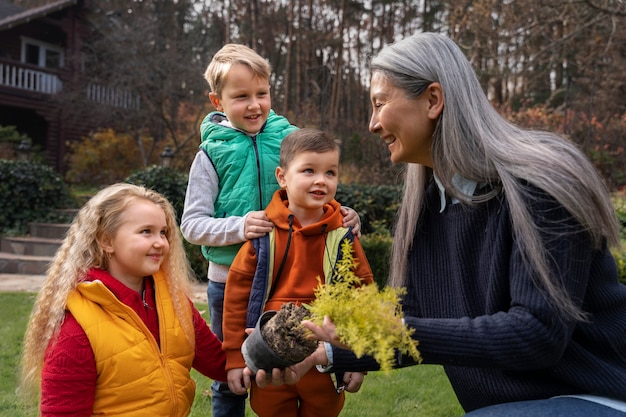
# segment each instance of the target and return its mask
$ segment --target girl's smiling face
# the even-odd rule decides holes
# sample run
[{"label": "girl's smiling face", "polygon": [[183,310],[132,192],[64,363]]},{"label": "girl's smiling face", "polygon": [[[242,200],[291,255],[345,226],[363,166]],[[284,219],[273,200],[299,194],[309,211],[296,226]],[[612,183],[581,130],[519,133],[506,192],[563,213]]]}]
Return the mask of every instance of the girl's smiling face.
[{"label": "girl's smiling face", "polygon": [[408,98],[403,90],[396,86],[379,72],[372,74],[370,96],[373,110],[369,126],[370,131],[379,135],[387,145],[392,162],[396,163],[400,162],[417,163],[433,167],[431,150],[433,133],[443,105],[443,97],[438,83],[433,83],[419,96],[415,98]]},{"label": "girl's smiling face", "polygon": [[167,237],[168,230],[165,213],[162,208],[150,201],[137,199],[129,203],[121,215],[121,223],[114,236],[105,238],[101,244],[105,252],[110,253],[110,257],[108,261],[108,269],[110,274],[130,288],[140,290],[144,278],[157,272],[169,251],[169,243]]}]

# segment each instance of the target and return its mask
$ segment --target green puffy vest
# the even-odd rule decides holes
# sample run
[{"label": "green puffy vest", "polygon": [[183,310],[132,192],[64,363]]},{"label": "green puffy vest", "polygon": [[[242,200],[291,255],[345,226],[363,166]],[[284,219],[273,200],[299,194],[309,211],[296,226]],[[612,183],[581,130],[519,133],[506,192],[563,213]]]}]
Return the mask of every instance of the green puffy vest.
[{"label": "green puffy vest", "polygon": [[[219,189],[214,208],[214,218],[224,218],[230,216],[243,216],[251,211],[263,210],[269,203],[273,194],[279,187],[275,177],[275,169],[279,165],[280,145],[286,135],[297,129],[284,117],[277,115],[272,109],[264,126],[256,136],[249,136],[238,130],[217,123],[226,118],[223,113],[213,112],[206,116],[200,127],[202,140],[200,147],[210,159],[217,173],[219,180]],[[217,264],[230,265],[242,244],[220,247],[202,247],[202,252],[206,259]]]}]

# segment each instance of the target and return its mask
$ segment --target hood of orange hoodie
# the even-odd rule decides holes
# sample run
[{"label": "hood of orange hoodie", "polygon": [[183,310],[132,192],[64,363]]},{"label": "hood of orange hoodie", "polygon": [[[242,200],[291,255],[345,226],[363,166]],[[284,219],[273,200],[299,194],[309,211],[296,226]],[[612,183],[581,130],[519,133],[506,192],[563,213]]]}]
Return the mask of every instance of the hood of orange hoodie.
[{"label": "hood of orange hoodie", "polygon": [[[306,235],[311,235],[323,233],[343,226],[343,216],[340,211],[341,205],[334,199],[323,206],[324,213],[322,217],[318,222],[302,227],[298,219],[294,217],[292,230]],[[286,191],[281,189],[275,192],[272,199],[266,209],[267,217],[273,222],[275,226],[281,229],[289,230],[289,216],[294,214],[288,209],[289,203]]]}]

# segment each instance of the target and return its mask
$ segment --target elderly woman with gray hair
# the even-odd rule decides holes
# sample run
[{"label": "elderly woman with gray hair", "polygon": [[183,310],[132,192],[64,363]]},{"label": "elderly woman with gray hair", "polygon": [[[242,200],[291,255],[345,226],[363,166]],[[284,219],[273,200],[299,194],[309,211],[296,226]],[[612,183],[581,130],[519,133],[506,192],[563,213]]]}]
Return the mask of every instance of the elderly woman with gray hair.
[{"label": "elderly woman with gray hair", "polygon": [[[422,32],[386,47],[372,60],[370,131],[379,135],[390,151],[392,161],[407,163],[405,187],[393,244],[389,285],[407,287],[402,302],[405,323],[413,329],[425,364],[442,364],[467,417],[626,416],[626,287],[619,283],[616,264],[609,248],[619,244],[619,226],[608,191],[589,160],[569,141],[553,133],[523,129],[502,118],[489,103],[468,60],[457,45],[445,36]],[[319,338],[335,345],[322,347],[302,363],[283,371],[256,374],[258,384],[291,383],[316,363],[329,371],[367,371],[379,368],[371,357],[356,358],[337,338],[331,316],[323,326],[305,323]],[[397,357],[397,368],[416,364],[406,357]]]}]

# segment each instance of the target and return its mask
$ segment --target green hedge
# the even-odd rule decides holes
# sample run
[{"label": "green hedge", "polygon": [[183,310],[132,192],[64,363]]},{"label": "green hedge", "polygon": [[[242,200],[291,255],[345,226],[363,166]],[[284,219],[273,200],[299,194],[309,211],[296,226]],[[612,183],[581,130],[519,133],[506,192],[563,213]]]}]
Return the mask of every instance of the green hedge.
[{"label": "green hedge", "polygon": [[362,235],[361,242],[374,276],[374,279],[380,288],[385,286],[388,278],[390,254],[391,250],[392,239],[389,234],[375,233]]},{"label": "green hedge", "polygon": [[395,223],[396,215],[401,200],[402,186],[396,185],[381,185],[375,186],[359,184],[339,184],[337,189],[336,200],[344,206],[351,207],[359,213],[361,220],[363,234],[368,234],[376,232],[383,229],[390,231]]},{"label": "green hedge", "polygon": [[0,160],[0,234],[26,234],[29,222],[45,222],[58,220],[60,213],[55,209],[76,208],[76,201],[72,198],[70,190],[60,175],[48,166],[36,162],[12,160]]}]

